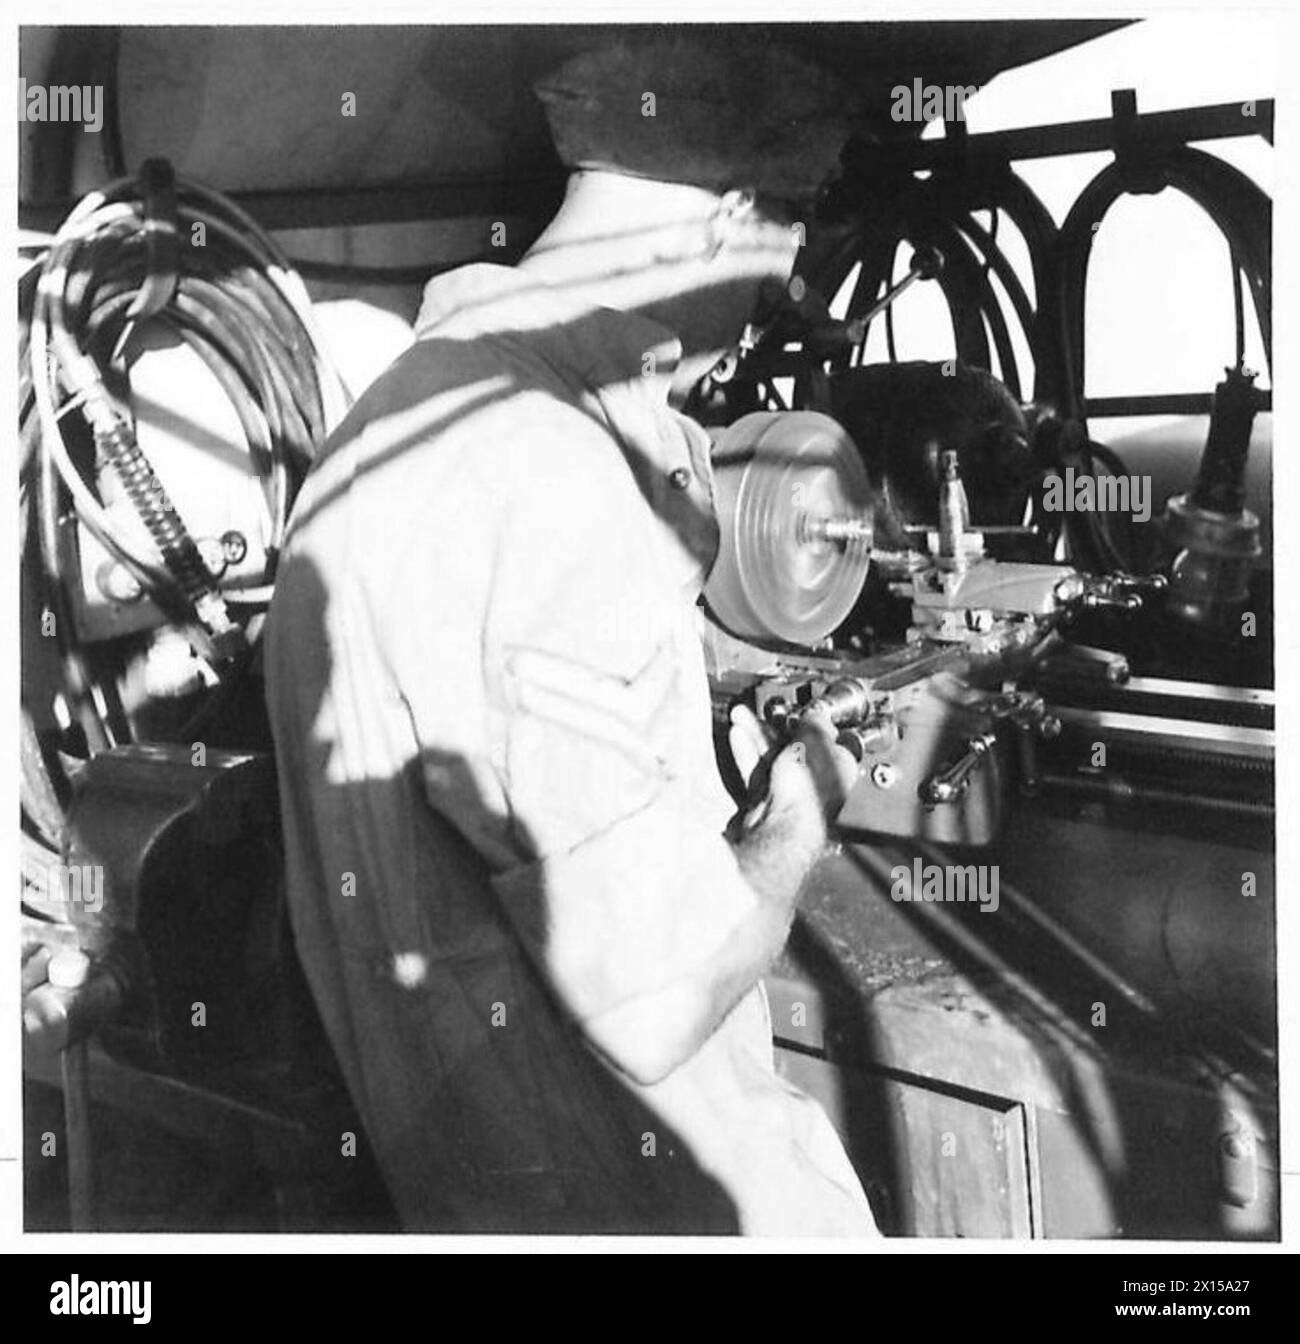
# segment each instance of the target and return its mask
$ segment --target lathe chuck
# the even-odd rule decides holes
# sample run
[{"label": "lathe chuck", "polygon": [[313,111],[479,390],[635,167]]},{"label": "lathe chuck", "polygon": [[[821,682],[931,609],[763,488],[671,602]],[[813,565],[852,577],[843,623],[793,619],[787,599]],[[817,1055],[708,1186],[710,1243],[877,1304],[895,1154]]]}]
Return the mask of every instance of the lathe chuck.
[{"label": "lathe chuck", "polygon": [[720,552],[704,592],[712,613],[732,634],[755,641],[810,645],[825,639],[844,621],[862,590],[870,563],[872,490],[861,457],[847,432],[832,418],[812,411],[751,413],[716,434],[713,455],[716,500],[721,532]]}]

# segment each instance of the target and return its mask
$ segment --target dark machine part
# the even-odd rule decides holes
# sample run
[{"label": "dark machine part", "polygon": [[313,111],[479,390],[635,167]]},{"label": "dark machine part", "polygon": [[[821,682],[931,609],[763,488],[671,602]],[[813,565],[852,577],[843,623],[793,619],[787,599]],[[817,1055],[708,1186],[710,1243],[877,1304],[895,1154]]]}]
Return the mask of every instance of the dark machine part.
[{"label": "dark machine part", "polygon": [[805,341],[813,352],[831,357],[843,353],[843,347],[860,350],[866,339],[871,322],[889,310],[916,282],[937,279],[944,270],[944,257],[937,247],[924,245],[914,250],[906,272],[863,312],[850,319],[840,320],[831,318],[824,299],[814,290],[806,290],[820,306],[819,320],[808,325],[805,310],[795,304],[793,311],[785,309],[785,316],[805,319],[801,329],[792,329],[792,322],[778,319],[765,334],[779,344],[794,334]]},{"label": "dark machine part", "polygon": [[1225,369],[1225,379],[1216,389],[1208,437],[1192,496],[1192,503],[1198,508],[1228,515],[1238,514],[1245,505],[1245,470],[1251,432],[1256,410],[1253,374],[1241,368]]},{"label": "dark machine part", "polygon": [[[1119,795],[1053,797],[1048,790],[1041,801],[1016,810],[996,850],[1003,883],[1016,892],[1032,893],[1035,908],[1058,923],[1112,971],[1173,1017],[1187,1037],[1202,1036],[1235,1053],[1243,1066],[1258,1071],[1276,1044],[1275,872],[1273,859],[1247,843],[1232,843],[1226,834],[1192,828],[1151,833],[1141,801]],[[1143,843],[1115,843],[1141,829]]]},{"label": "dark machine part", "polygon": [[937,502],[944,477],[943,453],[954,452],[968,502],[969,520],[976,527],[1020,524],[1035,465],[1028,446],[1028,426],[1023,412],[1004,386],[990,374],[958,362],[914,362],[863,366],[847,370],[831,379],[831,411],[846,427],[861,451],[870,477],[880,494],[875,514],[876,544],[883,549],[906,549],[918,529],[938,527]]},{"label": "dark machine part", "polygon": [[[190,748],[136,745],[98,753],[81,769],[69,815],[68,867],[98,866],[100,905],[67,905],[71,923],[45,925],[64,947],[76,946],[89,957],[88,974],[67,1003],[67,1037],[53,1063],[44,1053],[25,1059],[25,1078],[61,1092],[68,1218],[71,1230],[117,1230],[123,1191],[140,1200],[138,1167],[119,1173],[110,1159],[114,1134],[128,1133],[141,1149],[156,1141],[164,1153],[195,1152],[216,1191],[238,1191],[240,1230],[394,1229],[397,1222],[365,1144],[356,1162],[337,1162],[339,1134],[362,1133],[296,958],[284,905],[275,774],[269,755],[208,750],[202,760]],[[148,1216],[184,1220],[168,1191],[150,1191]],[[28,1210],[42,1196],[27,1185]],[[169,1221],[180,1230],[198,1230],[186,1221]]]},{"label": "dark machine part", "polygon": [[[725,423],[741,414],[759,409],[787,410],[772,380],[787,375],[797,380],[796,407],[826,413],[832,412],[822,361],[845,363],[856,350],[859,356],[872,321],[883,313],[889,314],[894,304],[917,282],[932,280],[943,274],[944,256],[937,248],[925,244],[913,252],[907,271],[864,311],[845,321],[832,317],[826,295],[799,275],[786,286],[772,285],[761,291],[755,319],[744,327],[736,350],[719,362],[696,390],[689,410],[705,424]],[[797,355],[786,354],[786,347],[793,341],[800,347]]]},{"label": "dark machine part", "polygon": [[1225,379],[1216,389],[1207,440],[1193,491],[1169,499],[1164,520],[1167,537],[1177,552],[1172,564],[1167,609],[1184,620],[1211,628],[1224,626],[1238,616],[1249,596],[1253,563],[1261,552],[1259,518],[1245,507],[1245,469],[1257,403],[1253,375],[1237,367],[1226,371]]},{"label": "dark machine part", "polygon": [[1061,642],[1050,646],[1034,670],[1033,682],[1062,726],[1058,737],[1040,748],[1031,793],[1058,800],[1059,806],[1110,819],[1121,831],[1139,825],[1155,833],[1175,832],[1257,850],[1271,862],[1275,823],[1275,771],[1274,695],[1271,691],[1134,675],[1123,656]]},{"label": "dark machine part", "polygon": [[852,344],[860,346],[865,339],[867,328],[872,320],[889,308],[918,280],[933,280],[943,273],[944,265],[944,256],[936,247],[925,245],[914,250],[907,272],[894,284],[861,316],[845,323],[845,332]]},{"label": "dark machine part", "polygon": [[1138,811],[1148,819],[1199,816],[1205,821],[1228,817],[1241,821],[1265,845],[1274,823],[1274,730],[1122,710],[1106,710],[1058,705],[1053,708],[1063,727],[1057,750],[1042,757],[1038,786]]},{"label": "dark machine part", "polygon": [[197,765],[189,747],[123,746],[94,756],[80,774],[69,815],[67,864],[101,869],[103,901],[97,910],[73,903],[70,908],[81,946],[91,959],[91,976],[114,981],[120,1001],[116,1013],[97,1024],[99,1041],[110,1054],[139,1066],[183,1073],[308,1063],[321,1060],[319,1026],[293,952],[282,888],[282,862],[273,761],[266,755],[208,751]]}]

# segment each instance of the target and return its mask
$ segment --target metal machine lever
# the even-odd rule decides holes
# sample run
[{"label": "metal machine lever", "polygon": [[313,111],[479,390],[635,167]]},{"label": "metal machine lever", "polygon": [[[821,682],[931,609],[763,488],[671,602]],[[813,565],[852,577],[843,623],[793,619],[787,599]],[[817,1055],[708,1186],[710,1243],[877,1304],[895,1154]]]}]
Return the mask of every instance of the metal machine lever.
[{"label": "metal machine lever", "polygon": [[864,313],[845,324],[845,330],[852,344],[859,345],[865,338],[867,329],[872,320],[892,304],[918,280],[928,280],[936,277],[943,271],[945,260],[942,253],[936,248],[929,246],[921,246],[914,251],[907,273],[883,295]]},{"label": "metal machine lever", "polygon": [[1076,604],[1083,609],[1115,609],[1133,611],[1140,609],[1147,598],[1163,592],[1168,587],[1168,581],[1164,575],[1156,573],[1138,576],[1118,573],[1103,576],[1073,575],[1058,587],[1057,598],[1066,605]]},{"label": "metal machine lever", "polygon": [[920,797],[928,808],[957,801],[967,790],[972,776],[982,759],[996,746],[996,732],[990,731],[968,739],[963,755],[949,767],[928,779],[920,788]]},{"label": "metal machine lever", "polygon": [[1032,692],[1012,690],[1005,692],[990,704],[987,712],[996,720],[1006,720],[1022,731],[1031,732],[1042,738],[1055,738],[1061,731],[1061,721],[1049,713],[1042,696]]},{"label": "metal machine lever", "polygon": [[[929,778],[920,788],[920,796],[924,804],[930,808],[956,801],[968,790],[973,773],[982,760],[996,745],[996,732],[991,729],[968,740],[962,756],[950,766]],[[1042,697],[1031,692],[1008,690],[990,703],[986,711],[993,720],[1011,722],[1028,740],[1034,736],[1054,739],[1061,731],[1060,720],[1048,712]]]}]

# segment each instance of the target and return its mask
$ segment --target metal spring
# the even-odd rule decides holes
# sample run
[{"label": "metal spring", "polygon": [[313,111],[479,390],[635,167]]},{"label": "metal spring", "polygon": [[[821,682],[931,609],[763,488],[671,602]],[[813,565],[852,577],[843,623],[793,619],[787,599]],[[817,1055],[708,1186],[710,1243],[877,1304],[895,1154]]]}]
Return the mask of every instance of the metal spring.
[{"label": "metal spring", "polygon": [[[111,431],[97,434],[97,443],[109,460],[130,500],[153,540],[168,570],[174,577],[188,601],[200,611],[217,604],[219,613],[225,615],[224,601],[213,585],[201,555],[183,520],[160,490],[152,467],[129,426],[120,420]],[[215,633],[230,625],[228,616],[223,624],[218,617]]]}]

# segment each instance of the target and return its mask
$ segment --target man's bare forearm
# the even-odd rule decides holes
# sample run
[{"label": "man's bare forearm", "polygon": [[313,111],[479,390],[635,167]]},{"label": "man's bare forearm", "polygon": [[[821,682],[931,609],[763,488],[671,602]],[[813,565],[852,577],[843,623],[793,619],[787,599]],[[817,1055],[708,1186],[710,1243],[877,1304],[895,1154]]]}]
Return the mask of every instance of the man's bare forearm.
[{"label": "man's bare forearm", "polygon": [[804,881],[825,850],[826,832],[822,826],[809,824],[808,814],[773,809],[769,806],[760,817],[742,823],[731,837],[732,847],[742,876],[759,900],[749,927],[738,940],[736,964],[720,989],[732,996],[723,1014],[766,972],[787,941]]},{"label": "man's bare forearm", "polygon": [[[808,812],[774,809],[769,800],[757,813],[736,825],[729,837],[742,876],[758,898],[752,914],[709,959],[692,969],[691,975],[648,998],[622,1005],[587,1027],[593,1041],[642,1084],[656,1083],[700,1049],[742,998],[765,973],[786,943],[804,880],[825,849],[825,829],[810,823]],[[628,1050],[628,1042],[644,1043]],[[615,1040],[622,1048],[610,1049]]]}]

